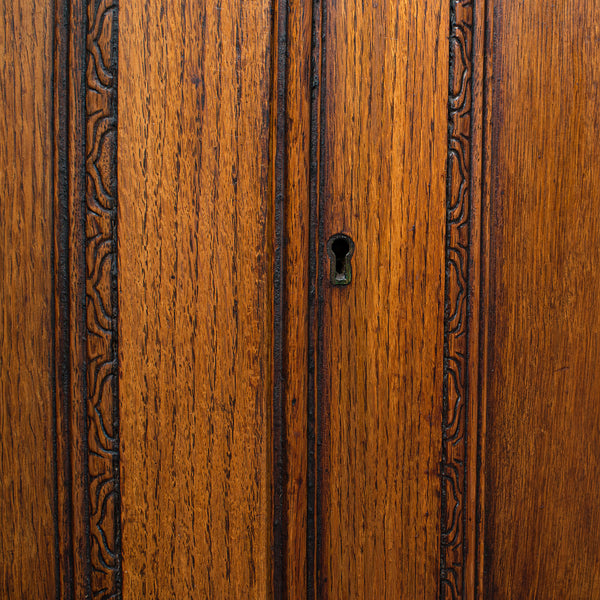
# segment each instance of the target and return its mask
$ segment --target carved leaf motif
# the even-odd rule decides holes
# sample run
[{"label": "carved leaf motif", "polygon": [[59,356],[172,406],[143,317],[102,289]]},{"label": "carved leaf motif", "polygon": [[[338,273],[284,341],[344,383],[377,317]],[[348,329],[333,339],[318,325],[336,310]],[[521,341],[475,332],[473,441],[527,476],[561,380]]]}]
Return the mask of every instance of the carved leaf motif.
[{"label": "carved leaf motif", "polygon": [[89,497],[90,515],[91,589],[93,598],[120,598],[120,584],[120,515],[118,409],[116,228],[117,206],[117,116],[116,87],[117,47],[116,43],[117,5],[115,0],[89,0],[87,7],[88,13],[86,89],[86,256],[87,386]]},{"label": "carved leaf motif", "polygon": [[471,124],[472,94],[472,50],[473,0],[450,0],[450,73],[448,110],[449,128],[447,170],[446,231],[446,289],[444,331],[444,391],[443,414],[441,558],[440,598],[456,600],[463,597],[465,558],[466,447],[468,328],[468,314],[470,214]]}]

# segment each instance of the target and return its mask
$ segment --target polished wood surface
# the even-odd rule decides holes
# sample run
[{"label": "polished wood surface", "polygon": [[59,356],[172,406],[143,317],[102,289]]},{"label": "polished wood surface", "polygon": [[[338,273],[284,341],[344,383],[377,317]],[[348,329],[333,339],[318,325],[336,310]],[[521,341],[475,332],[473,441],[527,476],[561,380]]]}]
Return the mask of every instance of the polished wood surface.
[{"label": "polished wood surface", "polygon": [[284,168],[283,253],[284,260],[283,279],[283,311],[282,316],[284,355],[282,374],[284,385],[282,398],[285,415],[285,448],[286,462],[285,559],[284,592],[290,600],[306,599],[307,583],[308,504],[308,386],[309,350],[308,293],[310,218],[309,189],[310,185],[311,107],[311,57],[313,9],[310,2],[278,3],[278,16],[283,8],[287,13],[287,25],[285,29],[285,115]]},{"label": "polished wood surface", "polygon": [[272,267],[271,206],[269,199],[269,132],[271,15],[269,2],[208,4],[140,1],[124,3],[119,14],[119,300],[123,562],[123,597],[129,599],[148,597],[266,598],[270,587],[270,448]]},{"label": "polished wood surface", "polygon": [[[592,1],[447,0],[439,3],[263,0],[208,3],[173,0],[59,0],[49,3],[0,3],[0,243],[0,390],[0,596],[10,598],[174,598],[573,599],[600,600],[600,507],[594,476],[600,465],[599,377],[595,366],[600,352],[599,281],[598,52],[600,10]],[[351,285],[332,286],[327,241],[336,233],[348,234],[354,242]]]},{"label": "polished wood surface", "polygon": [[600,354],[600,221],[598,217],[600,165],[598,158],[600,83],[599,62],[600,8],[599,3],[580,1],[559,4],[547,2],[493,2],[490,168],[489,194],[490,320],[488,376],[486,452],[485,575],[484,598],[579,599],[600,597],[600,508],[596,475],[600,466],[600,375],[597,367]]},{"label": "polished wood surface", "polygon": [[[445,188],[447,133],[448,45],[444,41],[450,20],[446,3],[385,2],[332,4],[325,10],[324,33],[321,180],[319,201],[320,269],[317,403],[318,407],[317,577],[319,598],[437,598],[440,543],[440,477],[444,279]],[[340,232],[350,235],[355,243],[352,284],[338,288],[329,283],[329,258],[323,248],[331,235]]]},{"label": "polished wood surface", "polygon": [[50,6],[36,7],[30,0],[4,1],[0,6],[0,106],[0,252],[0,380],[1,384],[0,417],[0,596],[12,598],[51,598],[57,593],[56,567],[53,415],[55,382],[54,378],[53,199],[53,132],[52,128],[53,24]]}]

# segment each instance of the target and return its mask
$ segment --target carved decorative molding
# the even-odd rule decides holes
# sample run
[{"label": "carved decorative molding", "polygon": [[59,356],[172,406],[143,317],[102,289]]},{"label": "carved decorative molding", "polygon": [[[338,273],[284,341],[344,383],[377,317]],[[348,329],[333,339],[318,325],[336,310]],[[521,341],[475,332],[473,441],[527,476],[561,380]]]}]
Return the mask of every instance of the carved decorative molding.
[{"label": "carved decorative molding", "polygon": [[447,599],[463,598],[465,588],[466,522],[467,483],[466,478],[468,375],[468,321],[471,199],[470,194],[473,57],[473,0],[450,0],[449,92],[448,113],[449,126],[448,139],[446,216],[444,351],[444,380],[441,487],[442,491],[440,598]]},{"label": "carved decorative molding", "polygon": [[87,379],[87,434],[89,481],[89,521],[91,566],[90,583],[93,597],[110,598],[120,597],[121,563],[120,552],[119,429],[117,327],[118,300],[117,295],[117,14],[118,8],[116,0],[89,0],[87,5],[86,76],[85,80],[86,124],[86,208],[85,213],[86,269]]}]

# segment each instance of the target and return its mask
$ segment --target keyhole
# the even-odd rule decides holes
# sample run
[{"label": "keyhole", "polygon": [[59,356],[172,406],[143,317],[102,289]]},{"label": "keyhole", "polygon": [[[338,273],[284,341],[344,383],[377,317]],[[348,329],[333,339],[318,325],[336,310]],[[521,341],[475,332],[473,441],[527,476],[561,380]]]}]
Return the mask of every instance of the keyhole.
[{"label": "keyhole", "polygon": [[333,285],[348,285],[351,281],[352,277],[351,258],[354,251],[354,243],[350,237],[344,234],[336,234],[328,240],[327,249],[331,264],[330,269],[330,280]]}]

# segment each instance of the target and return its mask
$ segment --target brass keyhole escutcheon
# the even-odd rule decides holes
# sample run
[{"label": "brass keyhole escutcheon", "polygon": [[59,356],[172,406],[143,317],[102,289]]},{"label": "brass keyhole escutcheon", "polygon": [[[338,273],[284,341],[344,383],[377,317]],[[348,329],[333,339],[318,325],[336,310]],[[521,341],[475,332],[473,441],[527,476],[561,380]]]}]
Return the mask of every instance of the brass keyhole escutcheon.
[{"label": "brass keyhole escutcheon", "polygon": [[346,234],[339,233],[331,236],[327,244],[327,252],[330,259],[330,280],[332,284],[337,286],[344,285],[348,285],[352,279],[352,269],[351,260],[355,246],[353,240]]}]

